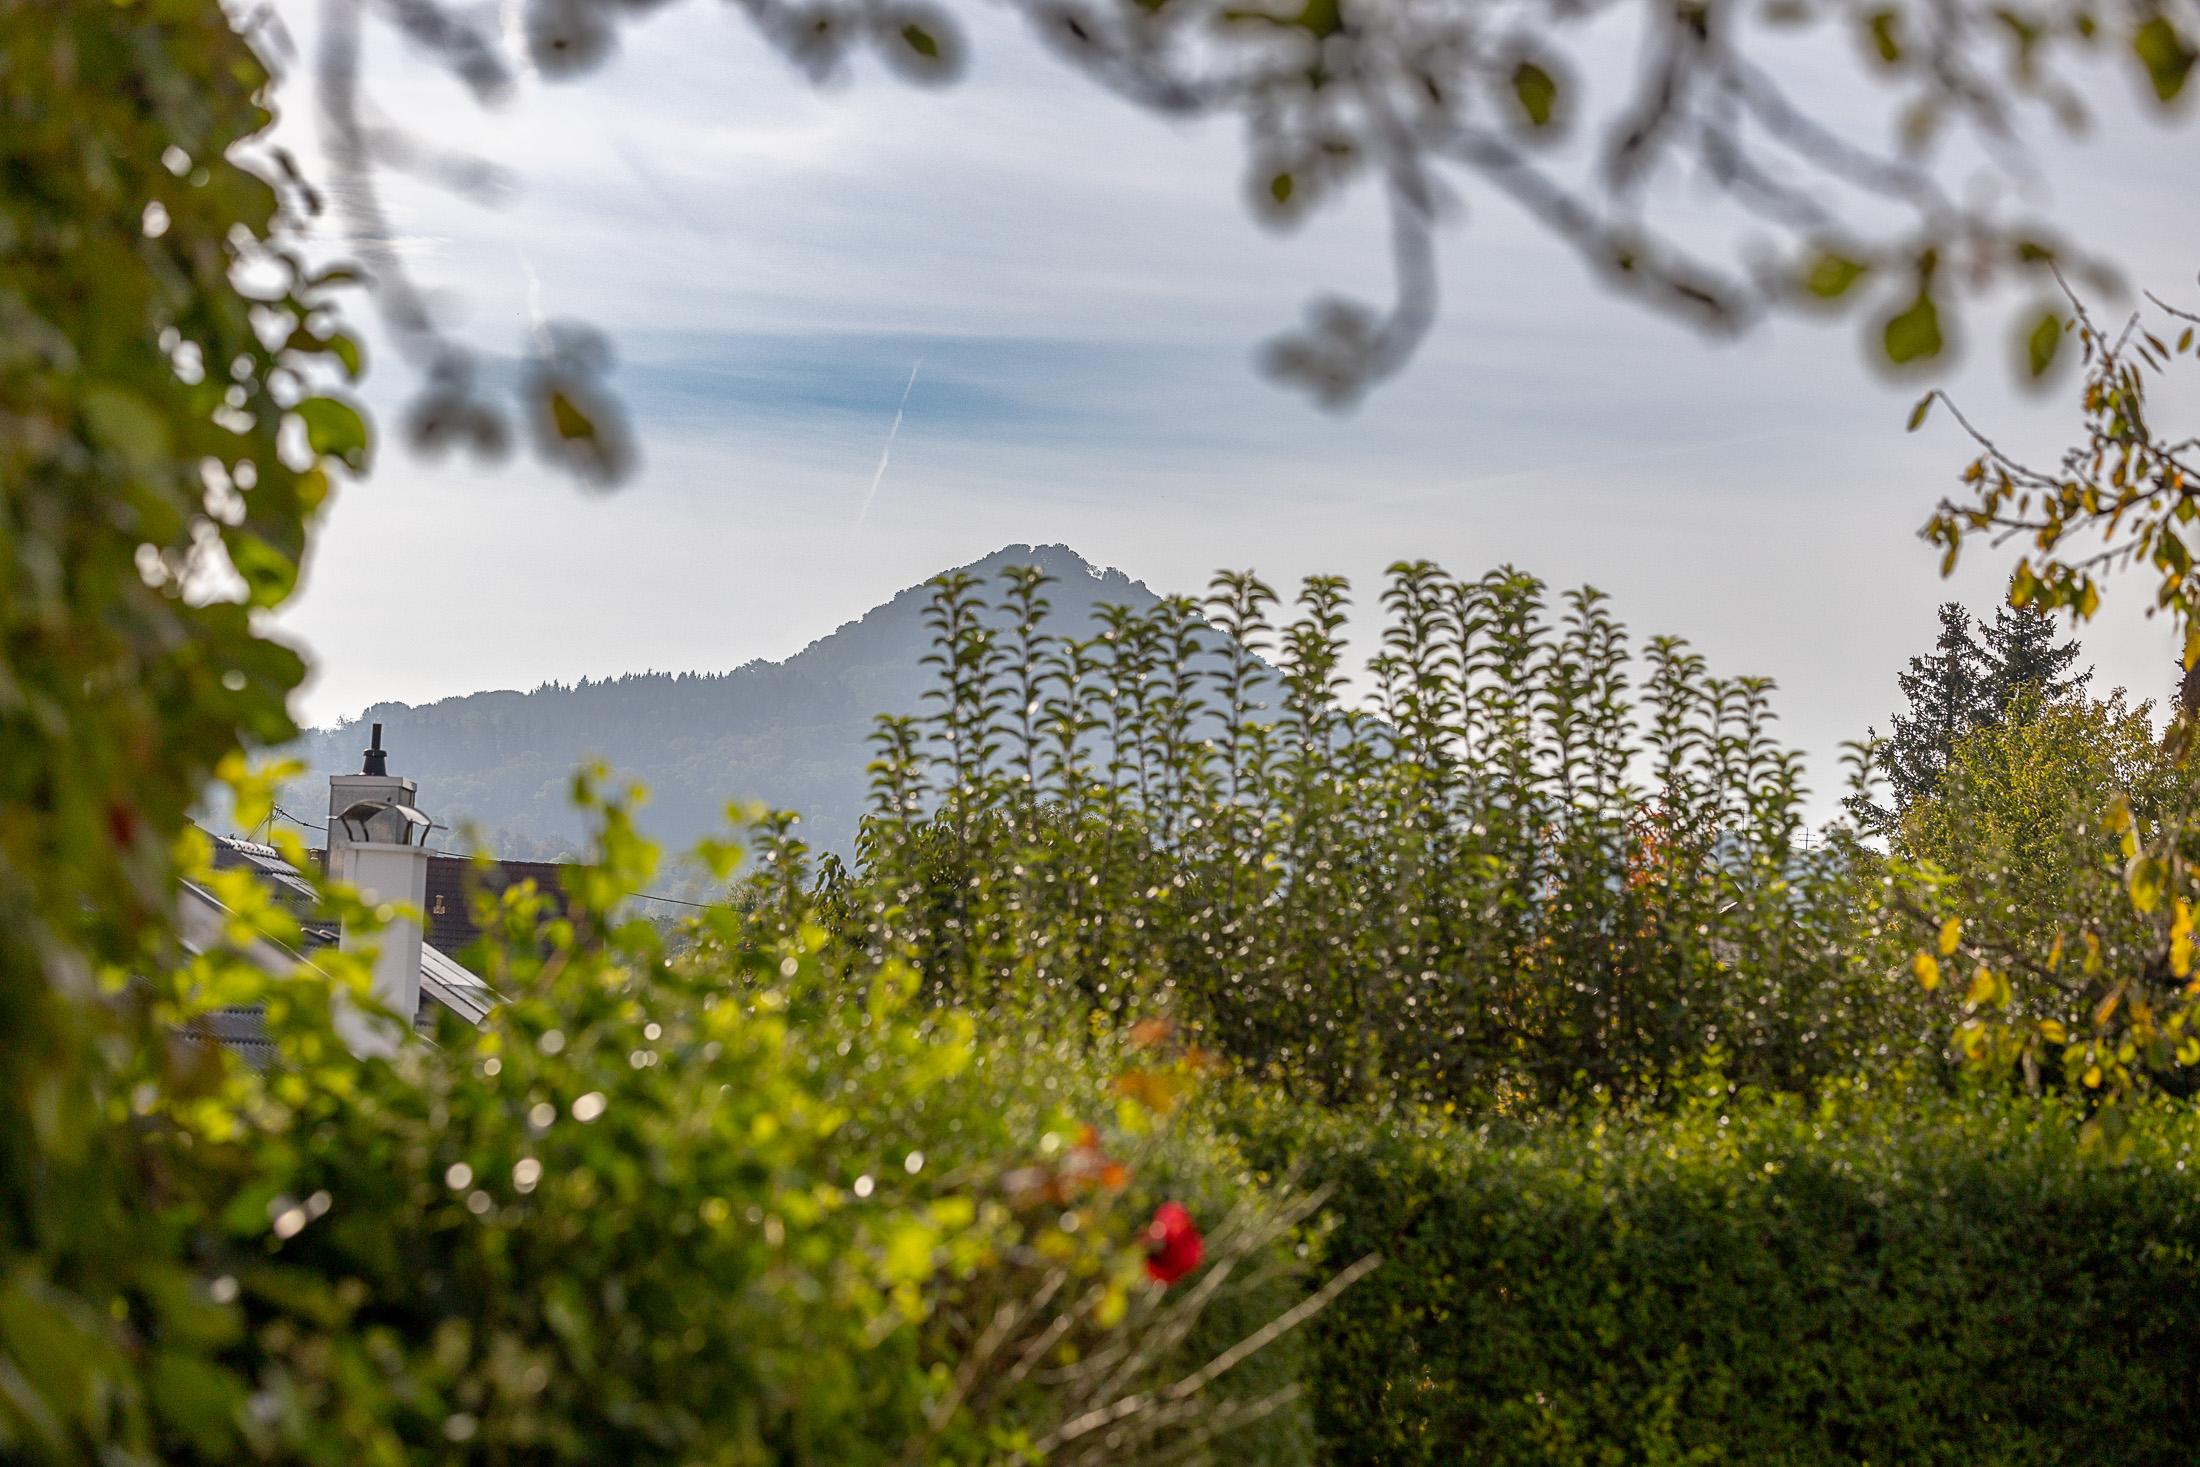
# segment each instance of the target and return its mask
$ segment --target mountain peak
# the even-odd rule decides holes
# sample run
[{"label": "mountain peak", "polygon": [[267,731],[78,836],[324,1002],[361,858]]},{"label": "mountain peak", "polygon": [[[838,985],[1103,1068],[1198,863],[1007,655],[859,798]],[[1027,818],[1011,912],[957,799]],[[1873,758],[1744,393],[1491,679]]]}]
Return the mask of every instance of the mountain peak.
[{"label": "mountain peak", "polygon": [[[677,849],[718,827],[728,797],[753,797],[800,811],[816,845],[844,849],[869,795],[865,772],[874,714],[921,714],[933,673],[924,663],[933,635],[923,614],[933,592],[913,585],[781,662],[753,661],[728,673],[633,675],[519,692],[478,693],[415,707],[377,705],[370,714],[387,722],[406,774],[421,778],[423,806],[454,827],[471,820],[483,828],[490,848],[508,855],[535,853],[579,839],[580,821],[565,800],[571,772],[583,760],[601,757],[623,775],[640,776],[654,792],[644,826]],[[1051,629],[1065,636],[1092,636],[1102,603],[1150,608],[1159,596],[1118,569],[1097,566],[1065,544],[1009,544],[957,569],[977,579],[986,601],[998,603],[1001,571],[1026,564],[1050,575]],[[289,750],[319,775],[355,766],[358,741],[355,728],[312,731]],[[301,787],[290,802],[307,809],[310,792]]]},{"label": "mountain peak", "polygon": [[972,573],[995,572],[1011,566],[1026,565],[1036,567],[1058,575],[1068,571],[1080,572],[1098,579],[1107,573],[1066,544],[1058,543],[1039,545],[1018,543],[1006,545],[959,569]]}]

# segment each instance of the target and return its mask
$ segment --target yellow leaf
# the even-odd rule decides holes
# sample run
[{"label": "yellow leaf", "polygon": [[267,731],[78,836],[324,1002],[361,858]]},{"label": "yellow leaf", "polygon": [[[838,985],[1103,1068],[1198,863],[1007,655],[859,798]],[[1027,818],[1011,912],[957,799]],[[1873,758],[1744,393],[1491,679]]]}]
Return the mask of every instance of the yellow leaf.
[{"label": "yellow leaf", "polygon": [[1996,987],[1994,974],[1988,966],[1981,964],[1974,976],[1966,996],[1966,1003],[1975,1006],[1991,1001],[1995,995]]},{"label": "yellow leaf", "polygon": [[899,1222],[889,1234],[883,1252],[883,1271],[889,1282],[919,1282],[929,1277],[934,1269],[934,1252],[938,1239],[934,1231],[919,1220],[912,1218]]},{"label": "yellow leaf", "polygon": [[2067,1042],[2067,1033],[2064,1025],[2058,1020],[2049,1019],[2038,1022],[2038,1030],[2042,1038],[2053,1044],[2062,1044]]},{"label": "yellow leaf", "polygon": [[1913,968],[1923,989],[1929,992],[1937,988],[1941,980],[1939,964],[1933,955],[1920,950],[1913,959]]},{"label": "yellow leaf", "polygon": [[2105,1027],[2113,1016],[2122,998],[2123,990],[2120,984],[2116,989],[2112,990],[2097,1006],[2092,1015],[2093,1026],[2097,1029]]},{"label": "yellow leaf", "polygon": [[1954,953],[1959,943],[1963,922],[1961,916],[1948,918],[1940,927],[1938,943],[1940,955],[1946,956]]}]

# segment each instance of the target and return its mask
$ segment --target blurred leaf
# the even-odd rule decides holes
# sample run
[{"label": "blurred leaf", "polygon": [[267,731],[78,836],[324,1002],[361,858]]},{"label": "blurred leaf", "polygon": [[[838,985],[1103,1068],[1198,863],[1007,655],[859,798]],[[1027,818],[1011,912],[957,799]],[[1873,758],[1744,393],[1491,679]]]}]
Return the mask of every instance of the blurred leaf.
[{"label": "blurred leaf", "polygon": [[1914,973],[1923,989],[1928,992],[1936,990],[1941,981],[1940,965],[1932,954],[1921,951],[1914,955],[1912,964]]},{"label": "blurred leaf", "polygon": [[1966,994],[1966,1005],[1977,1006],[1988,1003],[1994,998],[1996,991],[1996,976],[1988,966],[1981,964],[1977,970]]},{"label": "blurred leaf", "polygon": [[327,340],[327,349],[339,358],[348,380],[357,381],[364,371],[363,351],[356,337],[346,332],[339,331],[331,334]]},{"label": "blurred leaf", "polygon": [[2159,857],[2142,854],[2133,858],[2127,866],[2126,883],[2134,907],[2141,913],[2151,913],[2161,906],[2166,892],[2167,880],[2167,864]]},{"label": "blurred leaf", "polygon": [[1542,128],[1552,123],[1559,95],[1559,86],[1552,74],[1533,61],[1522,59],[1515,67],[1511,79],[1513,94],[1523,114],[1533,127]]},{"label": "blurred leaf", "polygon": [[256,607],[273,607],[286,598],[295,587],[298,567],[295,560],[249,529],[237,528],[224,531],[224,546],[232,565],[247,586],[250,604]]},{"label": "blurred leaf", "polygon": [[959,72],[964,52],[953,18],[947,13],[931,6],[893,8],[881,17],[887,34],[884,58],[907,78],[924,83],[946,82]]},{"label": "blurred leaf", "polygon": [[1898,366],[1906,366],[1938,357],[1944,346],[1937,304],[1929,291],[1921,291],[1912,304],[1889,319],[1883,329],[1883,349],[1888,360]]},{"label": "blurred leaf", "polygon": [[365,420],[355,408],[335,398],[320,396],[302,400],[294,410],[304,425],[309,446],[315,454],[337,458],[355,473],[364,473],[368,465],[370,441]]},{"label": "blurred leaf", "polygon": [[209,1460],[220,1460],[237,1449],[235,1417],[247,1394],[234,1375],[201,1357],[180,1351],[164,1350],[154,1356],[148,1383],[153,1402],[165,1420]]},{"label": "blurred leaf", "polygon": [[2039,378],[2047,372],[2055,360],[2063,341],[2064,329],[2060,313],[2048,309],[2040,315],[2026,339],[2027,362],[2031,377]]},{"label": "blurred leaf", "polygon": [[2179,96],[2196,61],[2196,51],[2174,23],[2158,12],[2137,28],[2132,39],[2133,51],[2145,68],[2158,99],[2166,105]]},{"label": "blurred leaf", "polygon": [[928,61],[937,61],[941,59],[942,53],[938,40],[931,32],[922,26],[913,22],[903,26],[898,34],[911,51]]},{"label": "blurred leaf", "polygon": [[1842,296],[1868,272],[1869,267],[1861,262],[1830,250],[1819,254],[1804,273],[1803,286],[1812,295],[1823,300],[1834,300]]},{"label": "blurred leaf", "polygon": [[1898,63],[1902,58],[1903,50],[1898,32],[1901,18],[1898,12],[1888,9],[1881,9],[1871,13],[1867,19],[1867,29],[1872,41],[1875,53],[1881,62],[1890,65]]},{"label": "blurred leaf", "polygon": [[169,462],[172,442],[165,421],[146,399],[130,389],[112,383],[95,383],[82,390],[81,406],[94,441],[114,451],[135,474],[155,473]]}]

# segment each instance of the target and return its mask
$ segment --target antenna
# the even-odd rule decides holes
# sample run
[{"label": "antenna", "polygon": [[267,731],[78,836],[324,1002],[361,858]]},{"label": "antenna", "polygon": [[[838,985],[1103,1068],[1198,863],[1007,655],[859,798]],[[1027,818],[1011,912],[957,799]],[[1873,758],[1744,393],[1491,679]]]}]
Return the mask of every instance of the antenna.
[{"label": "antenna", "polygon": [[387,776],[387,753],[382,747],[382,734],[383,726],[379,721],[372,725],[370,747],[364,751],[363,774],[371,776]]}]

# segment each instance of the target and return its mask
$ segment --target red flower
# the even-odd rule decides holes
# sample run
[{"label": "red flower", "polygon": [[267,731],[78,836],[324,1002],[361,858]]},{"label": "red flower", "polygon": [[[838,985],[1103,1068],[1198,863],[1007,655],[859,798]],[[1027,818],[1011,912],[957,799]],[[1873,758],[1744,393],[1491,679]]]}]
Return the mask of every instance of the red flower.
[{"label": "red flower", "polygon": [[1204,1239],[1185,1208],[1180,1202],[1171,1201],[1160,1204],[1146,1230],[1147,1253],[1146,1272],[1150,1278],[1164,1285],[1172,1284],[1199,1267],[1204,1255]]}]

